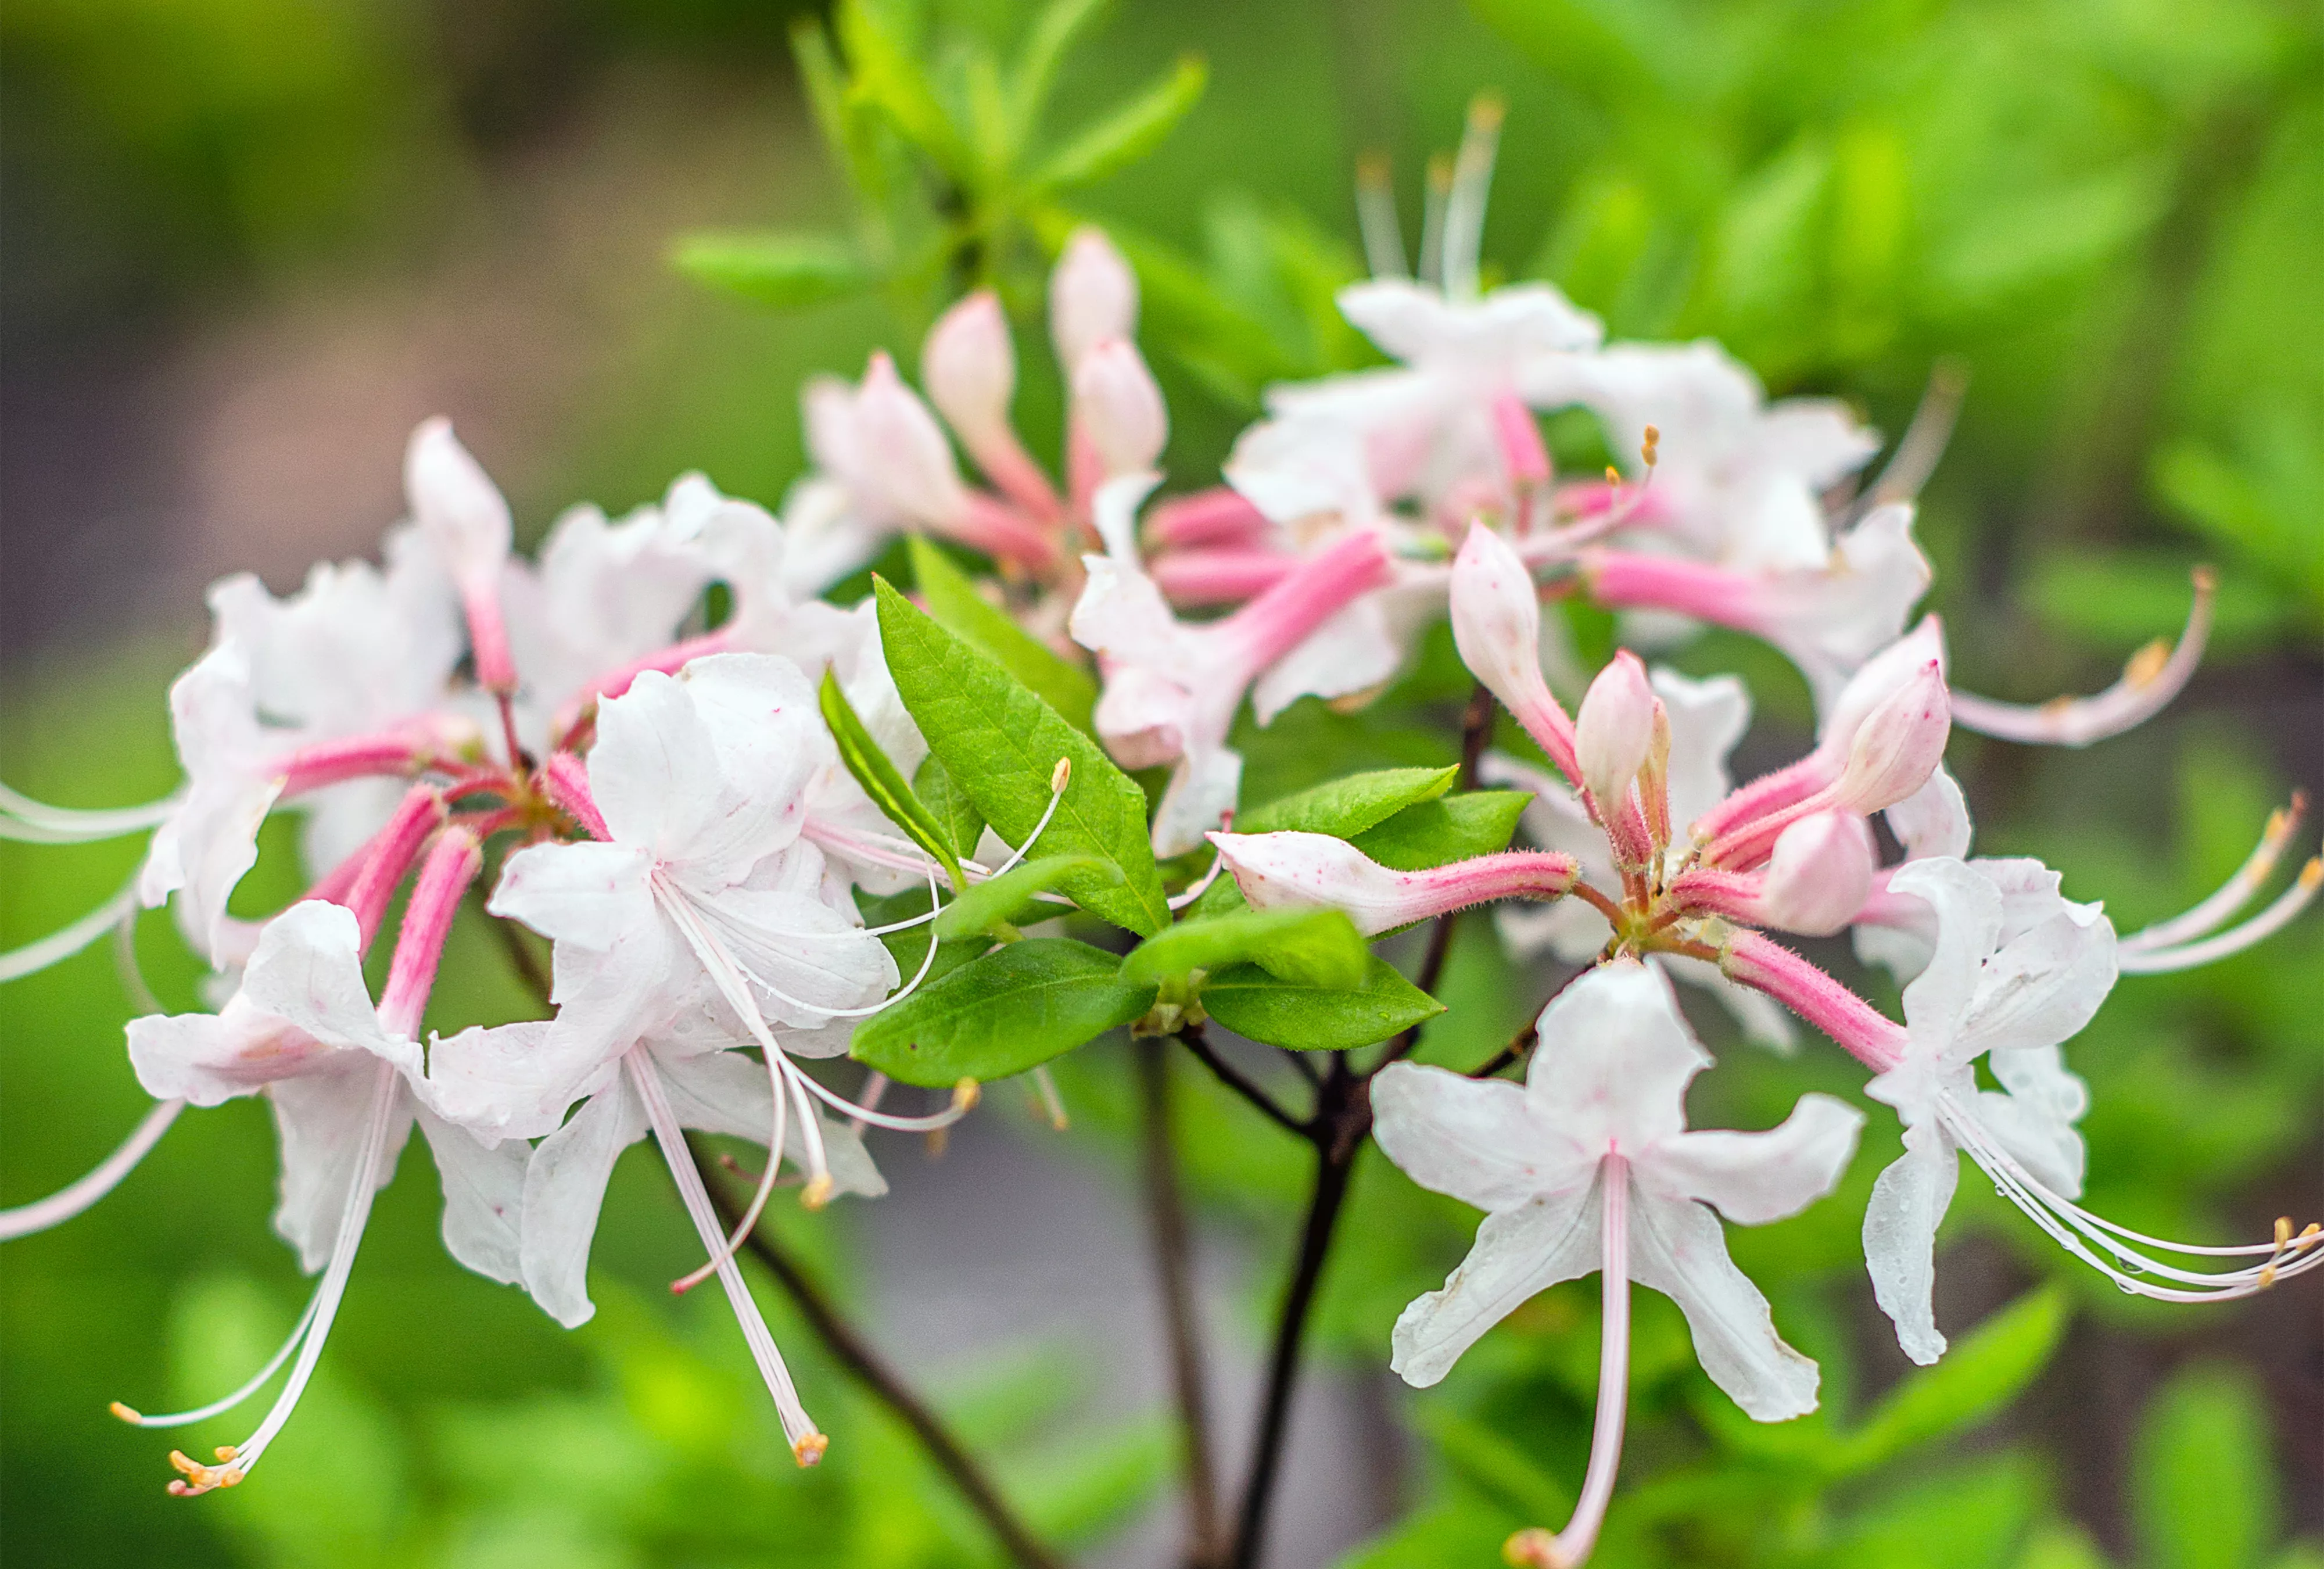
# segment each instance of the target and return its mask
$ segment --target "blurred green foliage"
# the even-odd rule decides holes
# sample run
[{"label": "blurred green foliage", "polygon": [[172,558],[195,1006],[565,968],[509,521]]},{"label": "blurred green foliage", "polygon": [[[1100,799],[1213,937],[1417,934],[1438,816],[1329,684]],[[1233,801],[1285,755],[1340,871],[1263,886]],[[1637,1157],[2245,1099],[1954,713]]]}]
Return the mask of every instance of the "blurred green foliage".
[{"label": "blurred green foliage", "polygon": [[[1173,399],[1173,469],[1198,484],[1268,382],[1366,362],[1330,296],[1361,268],[1346,189],[1358,152],[1390,152],[1407,209],[1472,90],[1499,89],[1510,109],[1485,247],[1496,277],[1549,277],[1627,336],[1720,336],[1780,391],[1839,392],[1898,429],[1940,355],[1971,371],[1969,403],[1922,522],[1963,682],[2015,698],[2086,684],[2182,614],[2190,564],[2222,568],[2219,649],[2185,714],[2083,757],[1957,743],[1987,853],[2039,854],[2129,929],[2209,890],[2235,866],[2289,781],[2324,787],[2317,661],[2324,646],[2324,12],[2299,0],[1478,0],[1467,13],[1411,0],[1253,0],[1238,7],[879,0],[811,17],[742,3],[429,8],[270,0],[18,0],[0,12],[0,156],[15,195],[5,247],[10,334],[412,244],[403,209],[441,198],[583,60],[677,50],[704,69],[783,71],[782,38],[852,204],[843,226],[680,238],[679,265],[750,298],[813,312],[749,353],[682,342],[563,457],[613,503],[659,491],[667,458],[756,475],[791,444],[793,355],[853,368],[883,338],[903,352],[951,293],[991,281],[1033,334],[1045,257],[1079,217],[1106,222],[1141,271],[1145,341]],[[266,1233],[272,1135],[250,1104],[194,1117],[95,1215],[0,1254],[6,1552],[13,1564],[984,1563],[991,1546],[908,1444],[776,1315],[842,1443],[809,1478],[790,1471],[717,1315],[642,1299],[686,1261],[669,1196],[642,1159],[623,1165],[598,1253],[601,1319],[571,1337],[442,1258],[428,1177],[409,1170],[384,1196],[321,1385],[261,1484],[189,1508],[161,1496],[155,1440],[106,1421],[104,1401],[207,1394],[261,1357],[300,1299],[294,1269]],[[1857,1333],[1864,1292],[1853,1215],[1895,1137],[1884,1113],[1840,1197],[1733,1244],[1825,1376],[1826,1410],[1777,1429],[1740,1423],[1692,1366],[1674,1310],[1641,1294],[1632,1453],[1606,1563],[2094,1569],[2115,1561],[2070,1514],[2092,1451],[2015,1399],[2073,1335],[2162,1364],[2154,1336],[2224,1336],[2147,1401],[2121,1489],[2138,1569],[2311,1569],[2324,1555],[2283,1539],[2288,1510],[2324,1485],[2276,1466],[2265,1384],[2236,1361],[2235,1327],[2136,1303],[2071,1270],[2002,1201],[1965,1184],[1952,1232],[1992,1238],[2024,1293],[1920,1374]],[[2220,966],[2124,984],[2070,1053],[2090,1083],[2093,1206],[2150,1232],[2244,1233],[2312,1191],[2324,1046],[2324,931],[2313,919]],[[1561,1518],[1586,1446],[1597,1308],[1588,1287],[1545,1294],[1406,1410],[1418,1440],[1409,1517],[1356,1560],[1370,1566],[1493,1562],[1509,1528]],[[128,1009],[100,952],[5,993],[0,1129],[11,1203],[73,1176],[141,1104],[118,1046]],[[13,684],[0,709],[8,782],[69,803],[144,799],[171,781],[160,691],[181,649],[155,644]],[[1026,1455],[1003,1476],[1045,1528],[1086,1540],[1162,1484],[1167,1442],[1151,1425],[1093,1434],[1052,1367],[998,1371],[945,1403],[972,1435]],[[1368,1160],[1327,1285],[1327,1352],[1375,1371],[1395,1313],[1460,1257],[1474,1217]],[[1246,741],[1254,805],[1352,768],[1444,765],[1465,684],[1440,639],[1381,704],[1353,716],[1304,704]],[[1305,1182],[1305,1155],[1215,1085],[1187,1077],[1183,1149],[1204,1211],[1272,1255]],[[1491,1054],[1547,991],[1473,918],[1461,926],[1425,1056],[1466,1065]],[[0,844],[0,939],[13,946],[78,914],[128,872],[132,847],[40,848]],[[1856,1091],[1831,1052],[1777,1060],[1723,1040],[1727,1066],[1700,1112],[1765,1126],[1803,1090]],[[1124,1161],[1130,1097],[1122,1055],[1103,1047],[1058,1065],[1087,1158]],[[438,1003],[447,1020],[506,1017],[522,1004],[478,934],[464,933]],[[1775,741],[1806,712],[1788,671],[1729,639],[1692,650],[1690,665],[1745,669]],[[158,917],[142,944],[165,1001],[190,1005],[196,977]],[[845,1225],[787,1226],[844,1277]],[[1029,371],[1028,429],[1055,432],[1056,389]],[[803,146],[789,151],[815,211],[831,191]],[[278,843],[252,895],[288,891]]]}]

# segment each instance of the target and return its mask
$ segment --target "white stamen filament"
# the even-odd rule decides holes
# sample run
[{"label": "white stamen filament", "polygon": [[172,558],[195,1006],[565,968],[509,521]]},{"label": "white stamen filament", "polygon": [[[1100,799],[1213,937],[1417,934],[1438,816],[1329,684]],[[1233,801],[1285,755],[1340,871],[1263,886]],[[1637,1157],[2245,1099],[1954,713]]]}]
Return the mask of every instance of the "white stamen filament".
[{"label": "white stamen filament", "polygon": [[1053,1074],[1046,1063],[1033,1067],[1030,1076],[1043,1109],[1056,1131],[1065,1132],[1070,1126],[1070,1119]]},{"label": "white stamen filament", "polygon": [[247,1400],[266,1383],[299,1347],[313,1322],[320,1298],[319,1291],[311,1294],[289,1334],[260,1370],[235,1390],[205,1405],[183,1411],[156,1416],[143,1413],[116,1401],[110,1407],[113,1414],[124,1421],[143,1428],[163,1428],[188,1426],[219,1416]]},{"label": "white stamen filament", "polygon": [[2211,963],[2254,946],[2290,923],[2313,902],[2324,880],[2324,857],[2307,862],[2294,883],[2262,911],[2242,924],[2200,940],[2172,947],[2147,947],[2118,953],[2118,966],[2125,974],[2163,974],[2190,969]]},{"label": "white stamen filament", "polygon": [[2181,915],[2153,924],[2119,940],[2119,948],[2126,951],[2150,950],[2180,944],[2206,936],[2238,912],[2268,878],[2304,813],[2305,797],[2296,793],[2290,806],[2272,811],[2261,838],[2246,861],[2218,890]]},{"label": "white stamen filament", "polygon": [[383,1173],[381,1169],[390,1131],[399,1114],[408,1115],[397,1068],[384,1059],[376,1065],[371,1111],[325,1273],[316,1295],[312,1315],[290,1376],[263,1420],[247,1442],[220,1453],[220,1464],[204,1465],[174,1452],[171,1459],[185,1478],[171,1484],[171,1491],[186,1496],[238,1483],[251,1472],[289,1418],[312,1377],[341,1301]]},{"label": "white stamen filament", "polygon": [[2194,574],[2195,598],[2180,640],[2166,659],[2153,664],[2146,651],[2133,658],[2121,678],[2100,694],[2080,698],[2061,698],[2033,706],[2003,703],[1955,689],[1950,692],[1950,714],[1955,725],[1996,738],[2026,743],[2081,747],[2125,733],[2159,712],[2186,686],[2200,661],[2211,623],[2217,579],[2207,568]]},{"label": "white stamen filament", "polygon": [[0,1242],[13,1241],[53,1226],[79,1214],[112,1191],[158,1142],[186,1105],[183,1099],[171,1099],[155,1103],[124,1140],[97,1166],[73,1183],[38,1201],[0,1211]]},{"label": "white stamen filament", "polygon": [[139,911],[134,908],[124,912],[114,928],[115,969],[119,979],[133,1006],[141,1016],[161,1013],[168,1011],[147,983],[137,956],[136,946],[136,924]]},{"label": "white stamen filament", "polygon": [[1167,908],[1175,911],[1184,909],[1199,900],[1219,876],[1224,865],[1223,855],[1214,855],[1212,863],[1200,879],[1180,893],[1166,900]]},{"label": "white stamen filament", "polygon": [[1626,1422],[1628,1363],[1630,1282],[1628,1266],[1628,1161],[1618,1154],[1609,1154],[1601,1164],[1601,1358],[1591,1453],[1582,1491],[1569,1524],[1554,1537],[1537,1529],[1518,1533],[1508,1545],[1508,1560],[1545,1569],[1573,1569],[1589,1559],[1605,1518],[1618,1473]]},{"label": "white stamen filament", "polygon": [[789,1099],[781,1072],[788,1061],[780,1053],[767,1056],[771,1103],[770,1125],[764,1169],[758,1178],[752,1201],[724,1242],[704,1265],[672,1282],[670,1288],[674,1295],[683,1295],[715,1273],[720,1261],[736,1252],[755,1226],[779,1181],[779,1169],[786,1141]]},{"label": "white stamen filament", "polygon": [[804,1467],[819,1461],[828,1443],[806,1412],[779,1351],[731,1253],[721,1255],[722,1235],[704,1186],[650,1056],[641,1046],[625,1054],[624,1060],[683,1202],[704,1243],[716,1260],[716,1270],[752,1356],[774,1401],[796,1460]]},{"label": "white stamen filament", "polygon": [[1478,294],[1482,230],[1503,111],[1499,100],[1486,96],[1471,102],[1444,208],[1440,244],[1442,287],[1448,300],[1471,300]]},{"label": "white stamen filament", "polygon": [[[2139,1238],[2164,1250],[2191,1255],[2269,1257],[2268,1263],[2218,1274],[2187,1270],[2160,1261],[2126,1244],[2136,1234],[2101,1220],[2050,1190],[1997,1143],[1948,1095],[1940,1100],[1940,1113],[1948,1131],[2008,1198],[2067,1251],[2107,1277],[2124,1291],[2162,1301],[2190,1304],[2232,1300],[2255,1294],[2277,1281],[2324,1265],[2324,1246],[2306,1237],[2286,1244],[2211,1249]],[[2150,1275],[2181,1282],[2193,1290],[2156,1285],[2143,1277]],[[2084,1238],[2107,1250],[2113,1262],[2093,1251]],[[2288,1247],[2292,1256],[2289,1264],[2281,1261]]]},{"label": "white stamen filament", "polygon": [[1383,155],[1370,155],[1359,161],[1356,183],[1356,203],[1360,235],[1369,270],[1374,279],[1405,279],[1410,275],[1388,162]]},{"label": "white stamen filament", "polygon": [[[886,1073],[874,1069],[868,1075],[858,1098],[859,1111],[864,1114],[876,1110],[891,1083]],[[852,1125],[860,1132],[866,1124],[861,1115],[851,1116]]]},{"label": "white stamen filament", "polygon": [[810,1093],[848,1118],[892,1131],[912,1132],[929,1132],[950,1127],[976,1105],[978,1095],[973,1080],[964,1080],[954,1087],[953,1103],[941,1112],[910,1118],[881,1112],[855,1103],[802,1072],[798,1074],[798,1082]]},{"label": "white stamen filament", "polygon": [[1425,286],[1441,287],[1443,275],[1445,215],[1454,174],[1451,158],[1440,152],[1431,157],[1427,166],[1422,233],[1419,246],[1419,281]]},{"label": "white stamen filament", "polygon": [[9,824],[54,836],[29,842],[83,843],[123,836],[161,825],[184,798],[182,789],[150,803],[127,808],[87,809],[57,808],[33,799],[5,785],[0,785],[0,838],[30,837],[9,832]]},{"label": "white stamen filament", "polygon": [[137,909],[137,874],[134,872],[129,880],[115,894],[89,913],[55,933],[0,955],[0,983],[23,978],[74,955],[102,937],[125,915]]}]

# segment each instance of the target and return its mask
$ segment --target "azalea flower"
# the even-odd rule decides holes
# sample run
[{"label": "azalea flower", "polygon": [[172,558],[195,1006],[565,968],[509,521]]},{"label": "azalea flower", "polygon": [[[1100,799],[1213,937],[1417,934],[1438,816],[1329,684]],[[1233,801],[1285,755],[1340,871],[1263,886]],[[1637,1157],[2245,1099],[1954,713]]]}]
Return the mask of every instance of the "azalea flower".
[{"label": "azalea flower", "polygon": [[1711,1061],[1689,1032],[1665,977],[1628,959],[1586,972],[1545,1008],[1526,1085],[1469,1079],[1439,1068],[1392,1064],[1372,1084],[1377,1134],[1384,1152],[1415,1181],[1488,1212],[1471,1252],[1442,1289],[1416,1300],[1397,1321],[1392,1367],[1412,1385],[1438,1383],[1469,1345],[1537,1291],[1596,1270],[1604,1277],[1600,1390],[1591,1459],[1572,1521],[1553,1539],[1534,1531],[1512,1541],[1512,1561],[1577,1565],[1588,1556],[1610,1497],[1620,1449],[1628,1375],[1628,1285],[1634,1280],[1670,1296],[1684,1312],[1704,1371],[1755,1419],[1776,1422],[1816,1407],[1817,1367],[1778,1338],[1766,1299],[1729,1259],[1719,1218],[1761,1224],[1794,1214],[1832,1189],[1853,1155],[1862,1114],[1830,1096],[1803,1095],[1784,1124],[1766,1133],[1688,1131],[1682,1104],[1687,1083]]}]

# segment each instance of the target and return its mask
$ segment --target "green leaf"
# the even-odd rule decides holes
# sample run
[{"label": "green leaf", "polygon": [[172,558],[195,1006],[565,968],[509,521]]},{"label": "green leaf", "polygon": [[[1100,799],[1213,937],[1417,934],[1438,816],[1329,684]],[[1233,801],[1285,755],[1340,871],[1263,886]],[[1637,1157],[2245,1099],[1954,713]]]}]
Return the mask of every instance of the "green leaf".
[{"label": "green leaf", "polygon": [[[1316,786],[1238,815],[1234,826],[1238,832],[1300,831],[1351,838],[1413,806],[1440,798],[1458,778],[1458,767],[1392,769],[1361,773]],[[1207,917],[1246,907],[1246,901],[1231,877],[1222,874],[1188,912],[1194,917]]]},{"label": "green leaf", "polygon": [[1024,147],[1048,101],[1061,60],[1104,5],[1106,0],[1051,0],[1029,30],[1014,76],[1014,115],[1010,150],[1012,154]]},{"label": "green leaf", "polygon": [[940,760],[932,754],[924,758],[913,779],[913,790],[944,829],[949,842],[962,856],[973,855],[986,825],[982,817],[945,770]]},{"label": "green leaf", "polygon": [[835,21],[853,76],[853,92],[881,110],[905,136],[955,179],[964,179],[971,171],[971,160],[965,143],[937,97],[921,64],[883,14],[887,7],[853,0],[838,7]]},{"label": "green leaf", "polygon": [[1333,909],[1284,909],[1248,910],[1180,924],[1142,944],[1121,963],[1123,977],[1157,983],[1197,970],[1215,971],[1247,961],[1263,967],[1268,974],[1309,987],[1338,992],[1363,984],[1370,955],[1345,913]]},{"label": "green leaf", "polygon": [[1186,56],[1154,85],[1077,135],[1044,164],[1029,181],[1032,190],[1041,196],[1093,182],[1148,155],[1198,102],[1207,83],[1207,68],[1198,57]]},{"label": "green leaf", "polygon": [[1295,983],[1274,976],[1256,964],[1240,964],[1209,977],[1199,997],[1204,1010],[1224,1027],[1250,1039],[1295,1049],[1347,1049],[1384,1041],[1443,1011],[1443,1006],[1403,977],[1392,965],[1373,956],[1360,985],[1352,989],[1322,988]]},{"label": "green leaf", "polygon": [[941,1087],[964,1077],[985,1081],[1020,1073],[1145,1014],[1153,1002],[1156,988],[1123,980],[1117,956],[1084,944],[1059,938],[1030,938],[1003,946],[932,983],[858,1027],[851,1047],[852,1056],[904,1083]]},{"label": "green leaf", "polygon": [[672,245],[671,263],[685,276],[768,305],[792,309],[845,298],[868,289],[878,280],[847,243],[827,235],[772,232],[702,232],[682,236]]},{"label": "green leaf", "polygon": [[930,615],[942,625],[995,660],[1078,729],[1091,731],[1091,715],[1098,695],[1096,686],[1087,670],[1064,659],[978,594],[973,583],[936,544],[916,533],[908,540],[916,587]]},{"label": "green leaf", "polygon": [[2066,1295],[2054,1286],[2034,1290],[1988,1318],[1936,1364],[1906,1377],[1845,1442],[1830,1463],[1836,1473],[1853,1474],[1877,1467],[1909,1447],[1967,1428],[1996,1412],[2039,1374],[2056,1348],[2070,1316]]},{"label": "green leaf", "polygon": [[2153,1569],[2260,1569],[2264,1552],[2274,1541],[2277,1502],[2267,1407],[2241,1370],[2213,1363],[2195,1366],[2178,1374],[2150,1403],[2137,1433],[2131,1497],[2144,1563]]},{"label": "green leaf", "polygon": [[[1037,894],[1055,890],[1065,880],[1090,876],[1119,881],[1119,871],[1109,862],[1089,855],[1058,855],[1032,859],[1000,875],[971,887],[944,909],[935,924],[939,937],[960,938],[984,934],[1015,916]],[[1047,914],[1065,914],[1061,907],[1044,906]]]},{"label": "green leaf", "polygon": [[847,769],[882,813],[943,867],[955,890],[965,891],[969,885],[944,827],[925,807],[854,713],[832,668],[826,668],[819,692],[820,708]]},{"label": "green leaf", "polygon": [[[924,987],[987,952],[993,946],[991,937],[982,934],[949,940],[939,939],[934,957],[928,955],[932,921],[881,933],[880,940],[887,946],[904,978],[918,975],[924,963],[929,967],[921,983]],[[870,896],[858,891],[855,900],[868,926],[887,927],[929,913],[929,889],[924,884],[890,896]]]},{"label": "green leaf", "polygon": [[1380,864],[1400,871],[1419,871],[1507,849],[1529,795],[1526,791],[1471,791],[1409,807],[1372,828],[1352,836],[1350,842]]},{"label": "green leaf", "polygon": [[1059,888],[1089,912],[1142,935],[1153,935],[1169,923],[1169,912],[1148,835],[1145,794],[1083,733],[1000,664],[919,611],[884,579],[874,577],[883,650],[900,694],[931,749],[968,798],[1004,839],[1022,846],[1050,804],[1052,777],[1061,757],[1071,761],[1071,779],[1038,848],[1048,854],[1088,854],[1111,862],[1120,879],[1080,873]]}]

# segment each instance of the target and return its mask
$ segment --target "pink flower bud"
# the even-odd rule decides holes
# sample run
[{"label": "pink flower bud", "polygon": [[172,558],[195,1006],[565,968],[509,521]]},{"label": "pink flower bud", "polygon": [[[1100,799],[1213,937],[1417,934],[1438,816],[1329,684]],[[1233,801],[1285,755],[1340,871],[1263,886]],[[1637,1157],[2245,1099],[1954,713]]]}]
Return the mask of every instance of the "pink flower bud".
[{"label": "pink flower bud", "polygon": [[1214,832],[1207,835],[1249,902],[1257,909],[1326,907],[1339,909],[1368,937],[1480,903],[1510,898],[1554,899],[1570,891],[1577,873],[1574,859],[1564,854],[1519,851],[1480,856],[1419,872],[1397,872],[1378,863],[1344,840],[1315,833],[1285,832],[1253,835]]},{"label": "pink flower bud", "polygon": [[1504,540],[1480,523],[1473,523],[1453,566],[1450,593],[1452,623],[1458,650],[1465,665],[1515,716],[1569,778],[1578,778],[1572,723],[1547,688],[1539,666],[1540,609],[1536,587],[1526,564]]},{"label": "pink flower bud", "polygon": [[1059,360],[1069,378],[1076,372],[1084,355],[1103,339],[1129,339],[1134,333],[1138,312],[1138,284],[1130,266],[1102,231],[1094,226],[1083,226],[1069,238],[1050,281],[1050,317],[1052,335]]},{"label": "pink flower bud", "polygon": [[1921,789],[1941,761],[1950,729],[1950,700],[1939,661],[1930,659],[1904,684],[1871,709],[1855,733],[1844,773],[1834,789],[1836,804],[1862,815],[1899,802]]},{"label": "pink flower bud", "polygon": [[900,379],[889,355],[874,353],[855,399],[855,439],[865,478],[878,485],[881,497],[899,516],[913,521],[941,525],[956,520],[965,506],[965,491],[944,432],[926,405]]},{"label": "pink flower bud", "polygon": [[1623,650],[1598,676],[1586,693],[1575,721],[1575,749],[1582,782],[1605,815],[1618,811],[1650,751],[1654,741],[1655,700],[1644,667],[1633,653]]},{"label": "pink flower bud", "polygon": [[1079,362],[1073,378],[1074,415],[1076,429],[1086,436],[1101,459],[1104,478],[1149,471],[1158,461],[1168,434],[1167,412],[1159,389],[1136,347],[1122,338],[1106,338],[1094,344]]},{"label": "pink flower bud", "polygon": [[1775,844],[1765,875],[1758,913],[1766,925],[1803,935],[1824,936],[1841,931],[1852,921],[1869,896],[1876,862],[1874,844],[1863,818],[1848,813],[1826,812],[1806,817],[1784,830]]},{"label": "pink flower bud", "polygon": [[456,438],[449,420],[438,417],[424,420],[415,430],[408,446],[404,471],[408,503],[420,530],[441,550],[451,574],[465,592],[493,585],[512,546],[512,516],[504,498],[479,464]]},{"label": "pink flower bud", "polygon": [[1925,616],[1914,630],[1873,656],[1846,684],[1822,724],[1820,743],[1824,747],[1843,754],[1852,744],[1856,734],[1873,709],[1896,691],[1910,684],[1931,660],[1936,661],[1941,675],[1946,653],[1941,620],[1933,614]]},{"label": "pink flower bud", "polygon": [[1010,438],[1009,411],[1016,383],[1016,363],[1009,328],[996,295],[982,290],[959,301],[935,324],[923,345],[921,375],[930,399],[972,452]]}]

